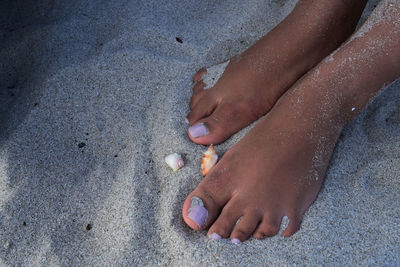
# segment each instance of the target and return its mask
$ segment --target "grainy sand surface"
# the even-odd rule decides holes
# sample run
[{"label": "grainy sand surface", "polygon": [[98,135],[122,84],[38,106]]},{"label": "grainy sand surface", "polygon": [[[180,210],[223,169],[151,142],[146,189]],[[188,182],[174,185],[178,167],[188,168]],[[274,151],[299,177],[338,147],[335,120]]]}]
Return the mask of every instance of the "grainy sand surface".
[{"label": "grainy sand surface", "polygon": [[[226,240],[216,242],[205,237],[205,232],[193,232],[183,222],[180,209],[186,196],[203,179],[199,169],[201,154],[206,148],[190,142],[186,135],[187,126],[184,121],[191,95],[191,78],[196,69],[225,61],[248,47],[285,17],[295,5],[295,0],[205,1],[184,0],[110,1],[4,0],[0,4],[0,265],[87,266],[111,265],[234,266],[265,265],[400,265],[400,81],[395,82],[380,94],[355,121],[346,127],[335,150],[324,185],[317,199],[306,214],[300,231],[288,239],[278,236],[262,241],[252,239],[236,247]],[[174,174],[164,162],[164,157],[174,151],[184,155],[186,166]],[[246,133],[245,129],[223,144],[215,147],[220,156]],[[371,11],[377,1],[371,1],[363,17]]]}]

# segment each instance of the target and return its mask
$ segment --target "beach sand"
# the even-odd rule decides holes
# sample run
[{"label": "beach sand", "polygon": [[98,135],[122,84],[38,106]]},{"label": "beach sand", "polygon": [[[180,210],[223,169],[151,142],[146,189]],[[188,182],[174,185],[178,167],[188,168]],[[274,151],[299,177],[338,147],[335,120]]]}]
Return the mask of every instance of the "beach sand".
[{"label": "beach sand", "polygon": [[[294,8],[295,0],[207,1],[121,1],[41,1],[4,0],[0,5],[0,265],[86,266],[113,265],[230,266],[269,265],[357,265],[394,266],[400,264],[400,81],[395,82],[383,91],[356,120],[346,127],[337,145],[320,194],[305,216],[300,230],[289,239],[278,236],[264,240],[251,239],[237,246],[226,240],[218,242],[207,239],[204,232],[195,232],[185,225],[181,216],[181,207],[186,196],[201,181],[200,160],[205,147],[191,143],[186,134],[187,126],[184,121],[191,95],[192,76],[197,69],[222,62],[244,50],[279,23]],[[187,165],[173,173],[164,162],[164,157],[173,152],[182,153]],[[248,131],[250,126],[215,148],[220,157]],[[370,2],[362,18],[370,13],[377,1]]]}]

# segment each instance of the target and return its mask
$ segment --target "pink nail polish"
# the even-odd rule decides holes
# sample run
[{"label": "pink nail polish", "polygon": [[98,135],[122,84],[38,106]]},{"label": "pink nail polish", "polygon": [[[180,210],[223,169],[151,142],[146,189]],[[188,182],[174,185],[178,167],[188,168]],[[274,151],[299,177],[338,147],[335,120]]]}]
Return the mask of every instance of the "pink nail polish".
[{"label": "pink nail polish", "polygon": [[188,211],[188,217],[193,221],[201,228],[205,225],[208,217],[208,212],[203,203],[201,199],[197,197],[192,197],[192,200],[191,205]]},{"label": "pink nail polish", "polygon": [[216,233],[213,233],[209,235],[209,237],[210,239],[219,240],[221,239],[221,236],[220,235]]},{"label": "pink nail polish", "polygon": [[237,245],[241,243],[241,241],[239,239],[235,238],[231,240],[232,243]]},{"label": "pink nail polish", "polygon": [[204,136],[208,134],[209,132],[207,128],[204,123],[198,123],[192,126],[188,129],[190,135],[194,138],[196,138]]}]

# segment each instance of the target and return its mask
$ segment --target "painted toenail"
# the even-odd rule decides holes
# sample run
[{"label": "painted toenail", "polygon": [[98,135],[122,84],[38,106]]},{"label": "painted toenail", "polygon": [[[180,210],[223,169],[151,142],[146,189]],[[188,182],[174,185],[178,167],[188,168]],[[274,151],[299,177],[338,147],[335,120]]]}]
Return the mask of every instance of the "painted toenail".
[{"label": "painted toenail", "polygon": [[220,235],[216,233],[211,233],[213,234],[209,235],[209,238],[216,240],[220,240],[221,238],[221,236]]},{"label": "painted toenail", "polygon": [[232,243],[237,245],[238,244],[242,243],[241,242],[239,239],[235,238],[231,240]]},{"label": "painted toenail", "polygon": [[191,205],[188,211],[188,217],[197,224],[200,228],[204,226],[206,222],[208,216],[208,212],[203,203],[201,199],[197,197],[192,197],[191,202],[192,200]]},{"label": "painted toenail", "polygon": [[194,138],[196,138],[204,136],[208,134],[209,132],[207,128],[204,123],[199,123],[192,126],[188,129],[190,135]]},{"label": "painted toenail", "polygon": [[189,121],[186,117],[185,119],[185,123],[188,124],[189,124]]}]

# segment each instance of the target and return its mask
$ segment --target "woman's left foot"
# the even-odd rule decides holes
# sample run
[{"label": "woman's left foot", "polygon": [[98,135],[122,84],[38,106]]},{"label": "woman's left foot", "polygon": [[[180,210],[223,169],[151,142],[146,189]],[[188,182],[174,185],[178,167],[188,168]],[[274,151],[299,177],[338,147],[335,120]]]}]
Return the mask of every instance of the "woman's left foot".
[{"label": "woman's left foot", "polygon": [[228,62],[205,69],[200,70],[194,77],[195,84],[190,105],[191,110],[187,117],[187,121],[191,126],[188,130],[188,136],[195,143],[204,145],[221,143],[235,133],[267,113],[275,104],[279,97],[301,77],[338,46],[353,32],[366,1],[307,1],[299,1],[292,13],[276,27],[249,49],[240,55],[233,58]]}]

